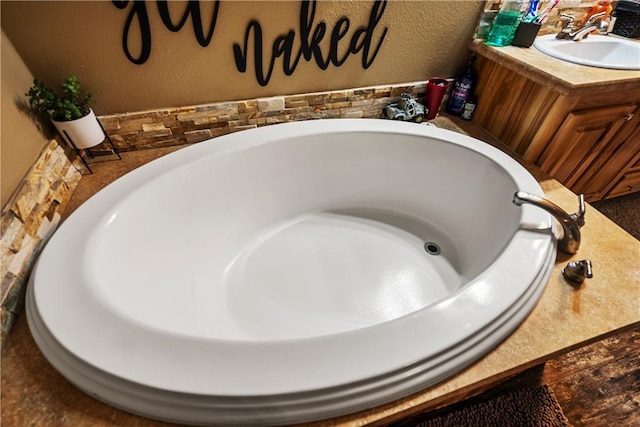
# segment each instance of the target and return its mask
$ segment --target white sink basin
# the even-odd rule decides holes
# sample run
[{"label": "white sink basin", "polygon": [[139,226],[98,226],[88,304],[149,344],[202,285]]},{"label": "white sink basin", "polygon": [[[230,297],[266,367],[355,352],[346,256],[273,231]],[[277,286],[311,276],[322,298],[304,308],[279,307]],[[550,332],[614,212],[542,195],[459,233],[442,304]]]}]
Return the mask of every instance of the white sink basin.
[{"label": "white sink basin", "polygon": [[634,41],[602,35],[591,35],[587,38],[578,42],[570,40],[560,40],[555,38],[555,33],[536,38],[533,46],[540,51],[550,56],[566,61],[578,64],[602,68],[634,70],[640,70],[640,43]]}]

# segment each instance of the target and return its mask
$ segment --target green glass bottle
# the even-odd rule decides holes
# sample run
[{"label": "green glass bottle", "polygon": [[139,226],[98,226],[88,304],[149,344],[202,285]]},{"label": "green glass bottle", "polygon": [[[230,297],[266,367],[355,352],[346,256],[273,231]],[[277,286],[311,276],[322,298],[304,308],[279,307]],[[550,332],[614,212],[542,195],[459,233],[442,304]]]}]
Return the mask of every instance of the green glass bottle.
[{"label": "green glass bottle", "polygon": [[504,0],[499,12],[493,22],[486,44],[499,47],[510,45],[513,40],[516,30],[526,11],[528,6],[529,1],[517,0]]}]

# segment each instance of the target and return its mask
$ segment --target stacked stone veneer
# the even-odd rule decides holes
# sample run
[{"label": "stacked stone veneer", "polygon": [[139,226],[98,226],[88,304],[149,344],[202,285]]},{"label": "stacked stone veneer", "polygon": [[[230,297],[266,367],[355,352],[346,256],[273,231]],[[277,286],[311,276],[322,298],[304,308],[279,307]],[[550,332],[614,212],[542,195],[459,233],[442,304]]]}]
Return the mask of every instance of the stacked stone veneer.
[{"label": "stacked stone veneer", "polygon": [[[68,159],[63,148],[54,139],[45,148],[2,211],[1,225],[2,229],[2,256],[1,309],[2,343],[3,347],[9,330],[22,309],[27,280],[37,256],[59,224],[64,209],[80,179],[81,175]],[[73,268],[70,266],[61,266],[61,268]]]},{"label": "stacked stone veneer", "polygon": [[292,121],[329,118],[381,118],[384,106],[389,102],[396,101],[403,92],[411,93],[418,101],[423,101],[426,89],[425,81],[398,85],[379,86],[355,89],[245,100],[133,113],[108,115],[98,117],[118,151],[128,151],[198,142],[232,132],[273,124]]},{"label": "stacked stone veneer", "polygon": [[[408,92],[422,102],[426,89],[425,82],[410,83],[297,95],[253,99],[150,111],[100,116],[100,120],[118,151],[126,151],[195,143],[232,132],[283,122],[327,118],[382,118],[383,107],[388,103],[398,100],[401,93]],[[54,139],[45,148],[2,211],[2,243],[1,322],[3,347],[8,332],[22,310],[28,278],[36,258],[58,225],[65,208],[81,177],[77,167],[70,162],[63,148]],[[67,269],[73,266],[60,266]]]},{"label": "stacked stone veneer", "polygon": [[[119,152],[194,143],[233,132],[282,122],[329,118],[380,118],[386,104],[398,100],[401,93],[408,92],[422,102],[427,88],[425,82],[410,83],[297,95],[263,98],[104,116],[98,117]],[[59,224],[63,212],[82,175],[69,160],[63,148],[54,140],[47,145],[2,212],[2,246],[1,321],[3,346],[7,334],[22,309],[27,281],[35,260],[46,243]],[[60,266],[67,269],[73,266]]]},{"label": "stacked stone veneer", "polygon": [[[579,22],[585,19],[590,7],[596,4],[598,0],[561,0],[556,7],[552,10],[547,19],[542,26],[538,34],[541,35],[557,33],[561,30],[565,22],[564,18],[559,17],[562,14],[567,14],[572,16]],[[492,12],[496,14],[502,4],[502,0],[486,0],[484,12]],[[541,0],[540,11],[552,0]]]}]

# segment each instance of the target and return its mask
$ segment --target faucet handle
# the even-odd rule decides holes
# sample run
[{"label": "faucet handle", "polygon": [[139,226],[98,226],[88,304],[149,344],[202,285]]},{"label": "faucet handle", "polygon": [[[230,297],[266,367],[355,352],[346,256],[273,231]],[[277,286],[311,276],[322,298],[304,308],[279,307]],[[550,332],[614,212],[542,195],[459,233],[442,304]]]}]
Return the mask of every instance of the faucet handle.
[{"label": "faucet handle", "polygon": [[607,13],[606,11],[602,11],[602,12],[597,13],[590,16],[585,23],[586,24],[584,25],[593,23],[600,19],[604,18]]},{"label": "faucet handle", "polygon": [[584,194],[580,194],[579,193],[578,198],[579,203],[578,212],[571,214],[570,216],[577,224],[580,228],[584,226],[585,224],[585,219],[584,219],[586,211],[586,207],[584,198]]},{"label": "faucet handle", "polygon": [[567,20],[566,24],[563,26],[566,28],[572,28],[575,21],[575,17],[572,15],[567,14],[565,13],[561,13],[559,18],[563,18]]},{"label": "faucet handle", "polygon": [[609,34],[613,29],[613,28],[615,21],[609,17],[605,17],[598,22],[596,31],[600,34],[605,35]]},{"label": "faucet handle", "polygon": [[579,285],[587,278],[593,278],[592,265],[590,261],[585,259],[585,260],[576,261],[572,261],[568,263],[566,267],[562,269],[562,273],[564,277],[570,284],[575,285]]}]

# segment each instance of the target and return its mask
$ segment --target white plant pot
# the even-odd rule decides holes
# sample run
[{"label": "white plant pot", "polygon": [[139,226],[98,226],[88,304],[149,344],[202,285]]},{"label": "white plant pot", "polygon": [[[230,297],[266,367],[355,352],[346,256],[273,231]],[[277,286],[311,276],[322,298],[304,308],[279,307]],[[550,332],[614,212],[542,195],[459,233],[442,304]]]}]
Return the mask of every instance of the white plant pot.
[{"label": "white plant pot", "polygon": [[83,149],[90,148],[99,144],[106,139],[105,134],[93,111],[91,109],[89,114],[81,118],[70,121],[57,121],[52,119],[53,124],[66,141],[74,146],[78,149]]}]

